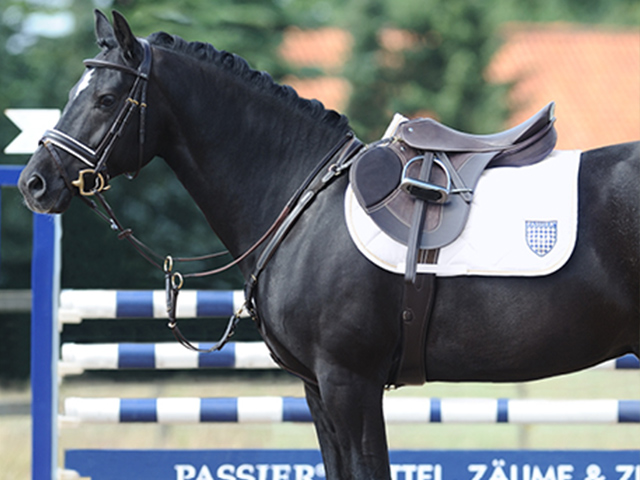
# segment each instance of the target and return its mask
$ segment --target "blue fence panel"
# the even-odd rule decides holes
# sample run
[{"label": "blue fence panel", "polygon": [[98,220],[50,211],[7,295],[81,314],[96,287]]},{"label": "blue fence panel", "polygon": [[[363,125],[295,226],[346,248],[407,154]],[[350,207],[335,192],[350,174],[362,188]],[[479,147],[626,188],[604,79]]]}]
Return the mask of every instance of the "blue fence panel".
[{"label": "blue fence panel", "polygon": [[[252,480],[325,480],[325,474],[319,451],[312,450],[177,450],[71,450],[66,452],[66,467],[94,480],[119,480],[126,478],[141,480],[158,479],[193,480],[197,479]],[[494,450],[476,451],[390,451],[392,480],[528,480],[545,479],[562,480],[637,480],[640,476],[640,451],[498,451]]]}]

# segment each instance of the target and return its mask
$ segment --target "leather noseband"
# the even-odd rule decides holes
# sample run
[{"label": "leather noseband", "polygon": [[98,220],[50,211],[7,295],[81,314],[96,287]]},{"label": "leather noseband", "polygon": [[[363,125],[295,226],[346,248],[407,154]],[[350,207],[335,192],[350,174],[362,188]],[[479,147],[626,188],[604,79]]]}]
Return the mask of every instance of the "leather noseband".
[{"label": "leather noseband", "polygon": [[[66,183],[69,188],[77,187],[80,194],[84,196],[93,195],[109,188],[106,163],[117,140],[121,135],[130,118],[132,113],[136,108],[140,108],[139,152],[137,169],[133,177],[137,175],[142,166],[144,153],[147,85],[152,63],[152,51],[147,39],[137,39],[143,48],[144,55],[142,61],[137,69],[124,65],[102,60],[90,59],[83,62],[89,68],[111,68],[136,77],[128,96],[110,128],[95,149],[59,130],[54,128],[45,132],[40,142],[52,156]],[[89,167],[80,171],[77,179],[69,182],[59,156],[53,147],[58,148],[73,156]]]}]

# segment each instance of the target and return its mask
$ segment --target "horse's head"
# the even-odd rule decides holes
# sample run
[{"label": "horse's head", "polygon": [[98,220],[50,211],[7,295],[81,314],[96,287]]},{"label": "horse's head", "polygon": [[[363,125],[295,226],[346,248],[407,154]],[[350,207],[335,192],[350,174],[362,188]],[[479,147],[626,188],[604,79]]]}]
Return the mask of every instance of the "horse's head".
[{"label": "horse's head", "polygon": [[146,92],[151,65],[151,50],[146,41],[136,38],[124,18],[115,11],[113,27],[101,12],[96,11],[96,36],[102,51],[95,59],[85,61],[87,69],[79,81],[70,92],[68,102],[56,127],[46,132],[39,147],[26,166],[19,180],[19,187],[29,208],[36,212],[49,213],[64,213],[75,194],[89,195],[107,188],[108,179],[125,172],[137,172],[152,156],[153,151],[150,144],[145,145]]}]

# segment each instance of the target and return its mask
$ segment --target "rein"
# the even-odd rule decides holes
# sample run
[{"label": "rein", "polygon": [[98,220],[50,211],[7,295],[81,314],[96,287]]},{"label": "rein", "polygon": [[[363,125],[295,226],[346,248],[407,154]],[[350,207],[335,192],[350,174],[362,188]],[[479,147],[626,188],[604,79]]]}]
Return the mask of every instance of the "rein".
[{"label": "rein", "polygon": [[[118,70],[136,77],[125,103],[107,133],[95,150],[58,129],[47,130],[40,142],[51,156],[67,187],[72,193],[76,187],[82,200],[117,233],[118,239],[126,239],[142,257],[155,267],[164,271],[168,323],[177,341],[189,350],[205,353],[220,350],[232,336],[245,308],[256,322],[258,314],[252,297],[259,275],[291,227],[317,193],[350,166],[352,158],[363,145],[350,131],[327,153],[292,196],[274,222],[254,244],[242,254],[224,266],[206,271],[184,274],[174,270],[174,263],[208,260],[227,254],[223,252],[195,257],[176,257],[159,255],[134,235],[132,229],[123,227],[102,193],[110,188],[106,163],[118,138],[122,135],[134,109],[140,108],[138,166],[133,178],[137,176],[143,165],[145,136],[146,96],[152,61],[151,47],[145,39],[139,39],[145,55],[137,70],[125,65],[94,59],[83,61],[86,66],[92,68],[109,68]],[[219,274],[237,265],[272,238],[259,258],[253,273],[245,286],[245,301],[242,307],[231,316],[221,339],[208,349],[199,349],[183,335],[178,327],[176,315],[178,294],[187,278],[197,278]],[[89,167],[80,171],[77,180],[70,181],[56,148],[63,150]],[[91,196],[97,199],[100,206],[93,200]]]}]

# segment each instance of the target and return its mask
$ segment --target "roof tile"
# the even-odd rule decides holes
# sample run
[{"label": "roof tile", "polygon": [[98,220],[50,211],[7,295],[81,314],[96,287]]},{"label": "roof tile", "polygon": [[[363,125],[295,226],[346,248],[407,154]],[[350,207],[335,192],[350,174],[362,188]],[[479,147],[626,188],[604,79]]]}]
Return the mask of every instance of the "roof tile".
[{"label": "roof tile", "polygon": [[516,82],[510,93],[510,104],[514,112],[508,123],[512,126],[526,119],[549,101],[555,100],[559,148],[593,148],[604,145],[640,139],[640,30],[613,30],[600,27],[585,27],[566,24],[533,25],[529,24],[510,24],[505,29],[505,43],[495,56],[487,72],[489,80],[499,82]]}]

